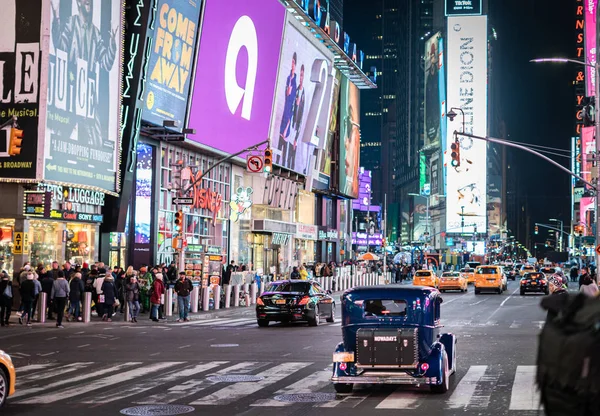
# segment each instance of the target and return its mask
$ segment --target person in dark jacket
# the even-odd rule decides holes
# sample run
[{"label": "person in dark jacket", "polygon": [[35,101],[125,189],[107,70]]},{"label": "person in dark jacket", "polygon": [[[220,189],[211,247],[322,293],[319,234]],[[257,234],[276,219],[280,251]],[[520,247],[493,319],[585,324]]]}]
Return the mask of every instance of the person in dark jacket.
[{"label": "person in dark jacket", "polygon": [[129,282],[125,286],[125,298],[128,303],[129,310],[131,318],[131,322],[137,323],[137,318],[140,309],[139,298],[141,288],[137,281],[137,277],[134,273],[129,279]]},{"label": "person in dark jacket", "polygon": [[70,321],[72,318],[78,320],[76,321],[81,321],[82,319],[80,311],[82,297],[84,292],[84,285],[81,273],[78,272],[74,274],[72,279],[69,285],[70,289],[69,298],[70,305],[69,309],[69,313],[67,317],[67,321]]},{"label": "person in dark jacket", "polygon": [[62,320],[64,315],[66,305],[70,290],[69,283],[66,279],[63,271],[59,271],[57,274],[58,278],[54,282],[52,287],[51,296],[55,305],[57,314],[57,319],[56,328],[64,328],[62,324]]},{"label": "person in dark jacket", "polygon": [[579,286],[579,289],[581,289],[581,285],[582,287],[584,281],[590,276],[587,267],[583,267],[581,270],[581,275],[580,273],[578,282]]},{"label": "person in dark jacket", "polygon": [[290,278],[293,279],[299,279],[300,277],[300,275],[297,267],[294,266],[292,271],[290,275]]},{"label": "person in dark jacket", "polygon": [[176,322],[189,322],[188,316],[190,304],[190,294],[193,289],[192,283],[186,276],[185,272],[179,272],[179,278],[175,285],[175,292],[177,293],[179,318]]},{"label": "person in dark jacket", "polygon": [[4,270],[0,274],[1,275],[0,280],[0,326],[8,326],[12,307],[13,300],[12,283],[8,275]]},{"label": "person in dark jacket", "polygon": [[572,267],[570,270],[569,275],[570,273],[570,280],[573,282],[577,281],[578,275],[578,271],[577,267]]},{"label": "person in dark jacket", "polygon": [[117,297],[117,291],[112,274],[107,273],[102,284],[102,295],[104,296],[103,309],[102,307],[104,313],[102,319],[104,321],[112,322],[111,318],[113,314],[113,306]]},{"label": "person in dark jacket", "polygon": [[172,262],[171,262],[169,267],[168,268],[166,273],[167,275],[168,280],[171,282],[175,282],[177,279],[177,268],[174,261]]},{"label": "person in dark jacket", "polygon": [[34,276],[32,272],[29,272],[26,276],[26,280],[21,283],[20,291],[21,299],[23,306],[23,314],[19,319],[19,323],[22,324],[25,317],[27,326],[31,326],[32,305],[35,298],[35,289]]}]

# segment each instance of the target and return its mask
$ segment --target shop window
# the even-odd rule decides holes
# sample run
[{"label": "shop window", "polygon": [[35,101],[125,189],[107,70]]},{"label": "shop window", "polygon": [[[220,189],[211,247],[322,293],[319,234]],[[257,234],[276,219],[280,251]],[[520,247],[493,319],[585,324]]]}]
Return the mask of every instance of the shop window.
[{"label": "shop window", "polygon": [[14,265],[14,257],[12,253],[13,239],[14,224],[14,220],[8,220],[0,219],[0,270],[4,270],[11,274],[12,274]]}]

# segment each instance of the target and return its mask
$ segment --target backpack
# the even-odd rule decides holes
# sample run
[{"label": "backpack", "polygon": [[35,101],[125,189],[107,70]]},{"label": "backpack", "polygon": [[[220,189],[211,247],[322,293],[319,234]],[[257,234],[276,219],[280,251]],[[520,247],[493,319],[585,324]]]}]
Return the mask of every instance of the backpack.
[{"label": "backpack", "polygon": [[600,344],[600,299],[587,297],[580,294],[576,296],[568,295],[553,295],[548,298],[549,302],[545,302],[549,312],[549,317],[539,336],[536,382],[541,387],[551,385],[557,388],[572,391],[580,395],[600,395],[600,356],[598,352]]}]

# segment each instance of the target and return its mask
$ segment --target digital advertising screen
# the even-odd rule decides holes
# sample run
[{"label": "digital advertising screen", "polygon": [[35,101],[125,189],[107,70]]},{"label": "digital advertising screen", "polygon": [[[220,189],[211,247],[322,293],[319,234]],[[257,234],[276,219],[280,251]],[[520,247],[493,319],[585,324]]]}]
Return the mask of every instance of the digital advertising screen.
[{"label": "digital advertising screen", "polygon": [[85,1],[61,0],[49,0],[51,9],[50,17],[47,104],[44,157],[44,176],[45,180],[90,187],[109,192],[116,192],[119,157],[121,90],[122,0]]},{"label": "digital advertising screen", "polygon": [[[581,135],[581,167],[580,176],[588,182],[592,182],[593,177],[592,173],[593,169],[593,163],[592,156],[595,151],[595,127],[583,127]],[[584,186],[588,187],[587,185]]]},{"label": "digital advertising screen", "polygon": [[443,60],[440,60],[441,54],[439,47],[441,37],[441,33],[438,32],[425,42],[425,90],[424,111],[425,135],[424,148],[441,146],[442,128],[441,130],[442,120],[441,115],[442,113],[440,95],[440,71]]},{"label": "digital advertising screen", "polygon": [[176,130],[180,131],[184,126],[193,68],[200,13],[202,0],[159,0],[156,9],[155,26],[151,52],[149,58],[146,91],[145,107],[143,113],[143,119],[154,124],[161,125],[164,120],[174,120],[177,124]]},{"label": "digital advertising screen", "polygon": [[137,159],[135,189],[135,244],[150,244],[151,240],[152,207],[153,171],[153,163],[154,147],[145,143],[138,143],[137,148]]},{"label": "digital advertising screen", "polygon": [[359,171],[359,188],[358,197],[352,200],[352,209],[360,211],[380,212],[381,208],[379,205],[371,205],[372,187],[372,176],[370,170],[365,170],[362,166]]},{"label": "digital advertising screen", "polygon": [[[462,16],[460,17],[448,17],[447,62],[447,108],[456,107],[464,111],[465,132],[471,134],[487,138],[487,16]],[[455,168],[448,165],[447,171],[446,198],[447,203],[446,218],[447,231],[473,233],[475,224],[479,233],[486,232],[487,216],[487,177],[487,147],[485,141],[459,136],[460,144],[460,166]],[[457,111],[457,117],[452,121],[448,119],[447,132],[462,131],[463,117],[461,111]],[[449,136],[446,150],[451,153],[450,146],[455,137]],[[464,217],[464,231],[461,226]]]},{"label": "digital advertising screen", "polygon": [[446,16],[459,15],[482,15],[482,0],[446,0]]},{"label": "digital advertising screen", "polygon": [[187,136],[193,141],[227,153],[234,153],[268,139],[285,17],[285,7],[277,0],[263,0],[258,8],[255,3],[244,0],[205,0],[197,61],[188,126],[196,130],[196,134]]},{"label": "digital advertising screen", "polygon": [[586,96],[595,96],[596,82],[595,74],[597,58],[596,55],[596,39],[597,23],[596,16],[597,0],[589,0],[584,2],[585,6],[585,19],[584,23],[585,31],[585,61],[591,65],[586,66]]},{"label": "digital advertising screen", "polygon": [[270,133],[275,164],[304,175],[310,174],[309,169],[315,150],[324,148],[329,128],[329,117],[334,80],[333,55],[326,47],[322,46],[306,28],[301,25],[291,13],[288,17],[284,34]]},{"label": "digital advertising screen", "polygon": [[339,192],[351,198],[355,198],[358,196],[359,184],[358,176],[360,159],[360,90],[344,76],[342,80],[340,98],[340,118],[339,173]]}]

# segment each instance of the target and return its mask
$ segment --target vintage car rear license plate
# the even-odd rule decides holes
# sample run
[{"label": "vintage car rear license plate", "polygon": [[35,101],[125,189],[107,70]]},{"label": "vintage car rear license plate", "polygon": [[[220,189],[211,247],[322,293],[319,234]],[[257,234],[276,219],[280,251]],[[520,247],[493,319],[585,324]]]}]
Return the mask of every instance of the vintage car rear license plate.
[{"label": "vintage car rear license plate", "polygon": [[275,304],[285,304],[286,302],[286,300],[284,299],[278,299],[280,300],[275,300]]}]

